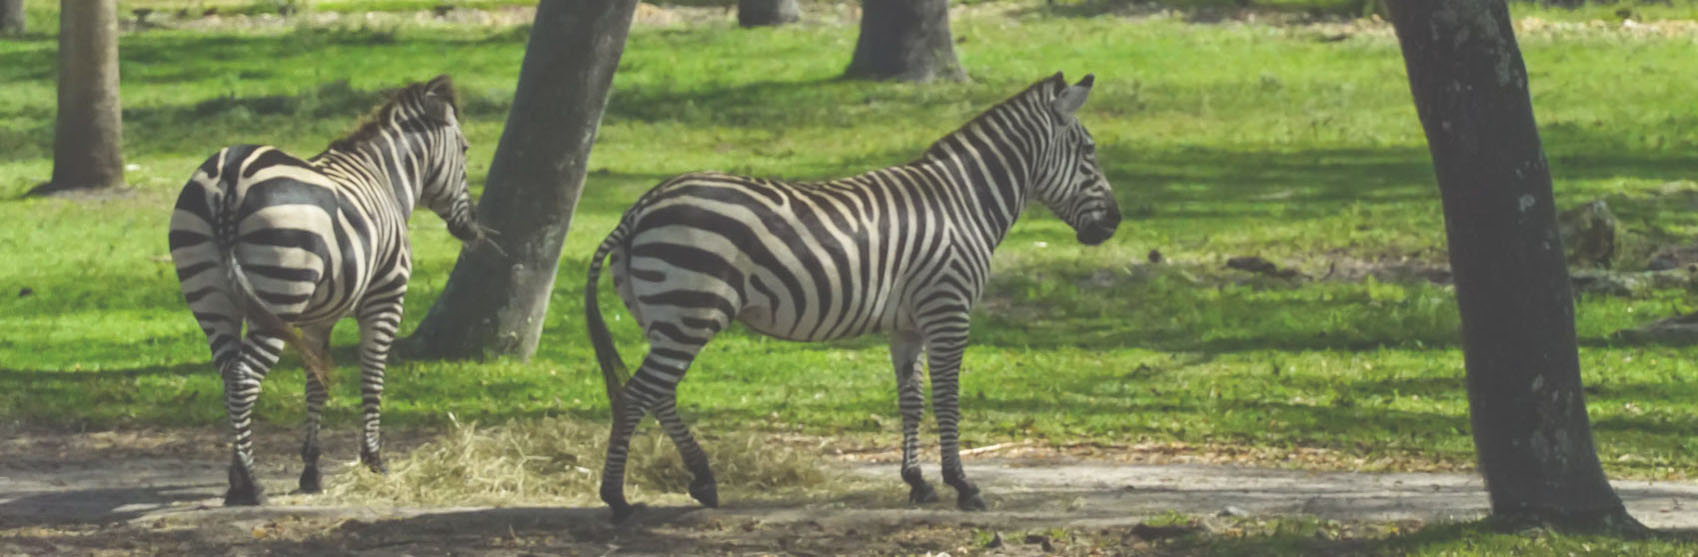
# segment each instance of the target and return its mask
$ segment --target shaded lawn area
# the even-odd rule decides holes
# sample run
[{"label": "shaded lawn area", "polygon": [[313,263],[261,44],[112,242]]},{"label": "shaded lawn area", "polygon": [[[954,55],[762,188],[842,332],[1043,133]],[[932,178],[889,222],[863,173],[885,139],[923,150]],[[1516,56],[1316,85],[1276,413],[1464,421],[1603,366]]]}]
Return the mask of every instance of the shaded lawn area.
[{"label": "shaded lawn area", "polygon": [[[1385,32],[1322,43],[1302,28],[1029,14],[977,17],[953,23],[973,83],[921,85],[838,81],[856,35],[852,27],[816,26],[745,31],[723,24],[635,30],[621,67],[565,254],[539,354],[529,362],[396,362],[387,380],[386,424],[441,425],[449,414],[486,423],[539,415],[603,419],[608,411],[580,319],[585,260],[625,206],[659,178],[698,168],[797,178],[834,176],[905,161],[982,109],[1057,69],[1098,75],[1098,87],[1082,113],[1129,219],[1111,242],[1091,250],[1071,243],[1072,232],[1040,208],[1023,218],[998,253],[996,277],[977,315],[964,376],[964,437],[970,445],[1017,439],[1122,443],[1148,440],[1332,449],[1373,461],[1417,453],[1464,464],[1472,460],[1453,296],[1445,286],[1422,283],[1288,283],[1220,269],[1227,257],[1254,254],[1322,275],[1332,260],[1443,262],[1441,210],[1394,40]],[[122,45],[129,194],[96,199],[14,199],[50,172],[54,44],[48,36],[0,44],[0,220],[0,390],[0,420],[56,427],[219,425],[224,411],[202,338],[180,300],[164,243],[170,203],[191,169],[223,144],[264,141],[307,156],[350,128],[387,87],[452,72],[464,101],[474,184],[481,184],[506,115],[525,39],[522,29],[302,29],[209,33],[158,30],[127,34]],[[1694,65],[1687,38],[1600,32],[1523,37],[1535,100],[1562,205],[1606,198],[1630,232],[1658,239],[1688,239],[1698,232],[1698,185],[1689,182],[1698,125],[1683,92]],[[681,389],[680,405],[701,431],[757,428],[894,440],[897,414],[888,356],[879,338],[811,346],[766,339],[737,329],[712,342]],[[1577,303],[1583,367],[1602,456],[1613,475],[1682,478],[1698,449],[1689,349],[1616,343],[1612,331],[1691,307],[1685,292],[1660,291],[1638,299],[1584,297]],[[444,284],[457,247],[433,215],[415,219],[415,272],[403,330],[412,328]],[[299,364],[290,356],[273,375],[257,408],[261,421],[291,425],[302,419]],[[352,427],[358,380],[345,364],[335,385],[328,427]],[[609,315],[627,362],[641,357],[638,335],[621,308]],[[353,363],[354,326],[344,325],[335,338],[337,361]],[[1142,263],[1153,248],[1170,263]],[[604,285],[603,308],[620,304]]]}]

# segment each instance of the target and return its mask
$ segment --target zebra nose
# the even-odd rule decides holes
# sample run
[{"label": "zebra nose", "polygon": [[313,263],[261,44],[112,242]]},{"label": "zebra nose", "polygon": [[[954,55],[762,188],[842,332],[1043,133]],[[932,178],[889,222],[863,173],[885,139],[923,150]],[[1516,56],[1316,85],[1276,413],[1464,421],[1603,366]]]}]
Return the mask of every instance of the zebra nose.
[{"label": "zebra nose", "polygon": [[1099,217],[1091,220],[1078,227],[1076,231],[1076,237],[1079,242],[1086,245],[1098,245],[1113,236],[1121,219],[1118,210],[1111,209]]}]

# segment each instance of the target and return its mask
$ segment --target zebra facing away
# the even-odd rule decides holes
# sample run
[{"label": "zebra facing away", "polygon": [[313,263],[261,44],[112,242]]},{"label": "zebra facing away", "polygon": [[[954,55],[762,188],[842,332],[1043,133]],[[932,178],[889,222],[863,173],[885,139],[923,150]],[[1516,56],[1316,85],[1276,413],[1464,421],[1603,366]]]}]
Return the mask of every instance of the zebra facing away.
[{"label": "zebra facing away", "polygon": [[443,76],[405,87],[354,132],[306,161],[269,146],[241,145],[224,148],[203,163],[180,192],[170,224],[169,245],[185,299],[209,341],[213,363],[224,380],[226,408],[235,433],[225,505],[263,504],[263,494],[254,477],[250,417],[263,378],[277,361],[286,342],[297,347],[307,365],[305,394],[307,411],[300,490],[307,493],[320,492],[318,426],[325,401],[328,339],[336,320],[352,314],[359,322],[362,406],[361,461],[374,471],[384,471],[379,449],[379,411],[387,356],[399,324],[411,265],[407,218],[420,203],[442,217],[453,235],[472,247],[489,240],[489,231],[477,223],[466,185],[465,155],[468,145],[458,122],[458,111],[450,78]]},{"label": "zebra facing away", "polygon": [[[903,435],[901,474],[915,504],[936,501],[937,493],[922,477],[917,458],[919,423],[923,414],[920,356],[926,354],[930,369],[933,409],[940,431],[943,481],[955,489],[961,510],[981,510],[987,507],[961,467],[958,443],[958,372],[968,335],[970,310],[986,283],[992,253],[1031,198],[1040,201],[1075,229],[1078,242],[1095,246],[1111,237],[1121,219],[1112,191],[1098,165],[1093,140],[1075,116],[1092,87],[1092,75],[1069,87],[1059,72],[999,104],[936,142],[915,162],[826,182],[789,182],[712,173],[690,173],[663,181],[638,199],[590,259],[585,319],[612,403],[614,417],[600,494],[619,522],[635,511],[622,494],[629,438],[645,413],[653,412],[676,445],[693,477],[689,494],[706,506],[717,506],[716,487],[707,457],[675,410],[675,389],[696,355],[712,337],[736,320],[761,333],[795,341],[821,341],[886,331],[898,386]],[[615,288],[644,331],[651,348],[637,371],[628,376],[597,306],[596,290],[604,259],[609,257]]]}]

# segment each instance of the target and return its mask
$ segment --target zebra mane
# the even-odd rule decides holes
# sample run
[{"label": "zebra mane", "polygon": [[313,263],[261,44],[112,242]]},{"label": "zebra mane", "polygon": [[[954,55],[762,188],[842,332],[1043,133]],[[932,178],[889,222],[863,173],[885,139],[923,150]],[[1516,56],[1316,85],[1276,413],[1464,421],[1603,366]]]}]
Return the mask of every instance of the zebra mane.
[{"label": "zebra mane", "polygon": [[366,116],[353,132],[331,142],[329,149],[341,151],[352,150],[383,133],[384,129],[390,126],[396,112],[409,105],[414,106],[416,111],[421,112],[424,120],[432,124],[446,124],[448,115],[452,114],[457,118],[459,114],[457,99],[450,77],[446,75],[440,75],[427,82],[412,83],[392,93],[384,104]]},{"label": "zebra mane", "polygon": [[966,130],[973,128],[981,122],[998,113],[1014,110],[1028,110],[1027,106],[1036,101],[1045,106],[1067,87],[1067,83],[1061,71],[1031,85],[1022,91],[985,110],[958,128],[943,136],[928,147],[920,159],[930,159],[937,155],[944,154],[941,150],[950,138]]}]

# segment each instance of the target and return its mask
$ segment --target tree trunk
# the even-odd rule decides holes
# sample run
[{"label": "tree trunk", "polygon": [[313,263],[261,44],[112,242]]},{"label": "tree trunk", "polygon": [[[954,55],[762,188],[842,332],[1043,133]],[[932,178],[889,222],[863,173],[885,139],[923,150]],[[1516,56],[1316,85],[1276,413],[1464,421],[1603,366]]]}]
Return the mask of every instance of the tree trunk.
[{"label": "tree trunk", "polygon": [[490,249],[463,251],[442,293],[407,343],[410,356],[458,359],[491,356],[515,356],[527,360],[536,350],[563,244],[586,174],[586,165],[638,0],[559,0],[539,3],[518,82],[516,95],[478,207],[479,221],[496,227],[505,256]]},{"label": "tree trunk", "polygon": [[864,0],[859,39],[846,75],[851,78],[874,79],[892,79],[904,81],[963,80],[967,77],[956,56],[949,27],[947,0]]},{"label": "tree trunk", "polygon": [[20,35],[26,31],[26,18],[24,10],[23,0],[0,0],[0,35]]},{"label": "tree trunk", "polygon": [[800,21],[800,12],[797,0],[739,0],[737,16],[739,25],[747,27],[780,25]]},{"label": "tree trunk", "polygon": [[1389,3],[1419,117],[1426,133],[1440,188],[1461,320],[1472,425],[1479,463],[1495,515],[1517,519],[1532,519],[1575,528],[1637,528],[1603,474],[1595,452],[1580,378],[1569,276],[1557,227],[1551,180],[1536,128],[1527,86],[1528,78],[1503,0],[1395,0]]},{"label": "tree trunk", "polygon": [[33,193],[49,193],[68,190],[116,187],[124,183],[121,149],[122,142],[119,87],[117,10],[115,0],[62,0],[58,59],[59,67],[53,174],[50,182],[39,187]]}]

